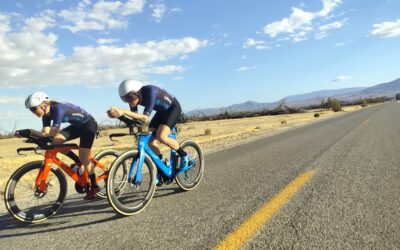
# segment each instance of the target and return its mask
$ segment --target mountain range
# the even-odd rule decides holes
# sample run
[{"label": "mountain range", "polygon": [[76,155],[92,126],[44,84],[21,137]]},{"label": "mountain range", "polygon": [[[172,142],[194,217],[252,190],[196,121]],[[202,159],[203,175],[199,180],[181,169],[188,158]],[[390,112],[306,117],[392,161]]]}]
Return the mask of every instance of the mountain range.
[{"label": "mountain range", "polygon": [[214,115],[226,112],[227,111],[230,113],[262,110],[267,109],[273,109],[284,102],[285,105],[291,107],[303,107],[311,105],[320,104],[322,100],[326,100],[328,98],[334,98],[343,101],[354,101],[361,98],[372,97],[378,97],[382,96],[393,97],[400,92],[400,78],[390,82],[378,84],[371,87],[344,88],[342,89],[324,90],[303,94],[288,96],[279,101],[270,103],[263,103],[251,101],[248,101],[244,103],[236,104],[226,107],[191,110],[186,114],[190,116],[207,115]]}]

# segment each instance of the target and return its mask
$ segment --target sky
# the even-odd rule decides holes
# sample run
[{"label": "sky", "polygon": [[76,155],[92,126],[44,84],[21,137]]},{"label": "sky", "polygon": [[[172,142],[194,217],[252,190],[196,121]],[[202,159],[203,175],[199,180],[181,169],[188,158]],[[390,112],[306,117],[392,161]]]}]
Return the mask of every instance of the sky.
[{"label": "sky", "polygon": [[179,100],[185,113],[194,109],[223,107],[248,101],[267,102],[277,101],[287,96],[321,90],[370,86],[394,80],[400,77],[400,0],[282,0],[278,1],[268,0],[122,0],[118,1],[72,0],[18,0],[14,1],[0,1],[0,133],[27,128],[41,129],[41,120],[24,108],[24,100],[31,93],[42,90],[54,100],[73,103],[82,107],[92,114],[100,124],[111,124],[104,111],[112,106],[127,108],[118,95],[118,84],[125,79],[134,79],[166,89]]}]

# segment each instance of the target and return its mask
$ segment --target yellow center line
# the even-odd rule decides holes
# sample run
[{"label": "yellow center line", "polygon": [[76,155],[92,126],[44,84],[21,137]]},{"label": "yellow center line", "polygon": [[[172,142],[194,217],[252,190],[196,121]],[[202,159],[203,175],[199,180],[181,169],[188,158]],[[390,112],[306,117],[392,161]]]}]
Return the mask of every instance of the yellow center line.
[{"label": "yellow center line", "polygon": [[259,209],[249,218],[237,228],[232,232],[222,241],[214,248],[215,250],[226,249],[238,249],[256,233],[277,211],[306,183],[314,176],[315,172],[313,171],[309,171],[299,176],[294,180]]}]

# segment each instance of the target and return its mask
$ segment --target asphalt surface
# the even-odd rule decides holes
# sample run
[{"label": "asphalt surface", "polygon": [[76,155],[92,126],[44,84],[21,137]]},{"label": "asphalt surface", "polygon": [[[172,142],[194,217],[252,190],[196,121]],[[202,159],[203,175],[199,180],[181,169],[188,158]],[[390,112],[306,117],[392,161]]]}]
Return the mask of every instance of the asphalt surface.
[{"label": "asphalt surface", "polygon": [[4,204],[0,204],[0,243],[0,249],[60,249],[90,248],[117,249],[147,249],[151,248],[196,249],[209,249],[214,247],[232,231],[299,175],[311,170],[315,171],[313,178],[300,189],[243,247],[249,249],[283,248],[380,249],[400,249],[400,243],[400,143],[400,103],[391,102],[344,115],[222,151],[205,156],[206,169],[202,182],[198,188],[189,192],[181,192],[176,184],[160,187],[151,203],[142,213],[129,217],[118,217],[105,199],[86,203],[70,189],[68,199],[57,215],[38,225],[28,225],[18,222],[4,211]]}]

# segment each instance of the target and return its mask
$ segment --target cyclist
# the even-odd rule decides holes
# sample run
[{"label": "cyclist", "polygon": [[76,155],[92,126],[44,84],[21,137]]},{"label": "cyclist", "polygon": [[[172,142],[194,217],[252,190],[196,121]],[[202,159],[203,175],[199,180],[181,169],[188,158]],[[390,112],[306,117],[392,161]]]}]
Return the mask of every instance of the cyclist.
[{"label": "cyclist", "polygon": [[[42,117],[43,128],[41,132],[29,129],[16,131],[15,135],[19,137],[31,134],[42,137],[50,137],[54,138],[52,144],[60,144],[73,139],[80,138],[79,151],[79,159],[72,151],[64,153],[76,162],[81,163],[89,172],[89,177],[92,185],[88,190],[84,200],[91,200],[95,198],[100,189],[97,184],[94,170],[94,166],[90,163],[91,150],[97,131],[98,126],[96,121],[90,114],[80,107],[69,103],[62,103],[51,101],[48,95],[42,92],[35,92],[28,96],[25,101],[25,107],[41,119]],[[70,125],[60,131],[60,124],[66,122],[70,123]]]},{"label": "cyclist", "polygon": [[[143,86],[141,82],[129,79],[120,83],[118,91],[121,100],[129,104],[130,110],[126,110],[114,107],[110,108],[107,113],[110,118],[117,118],[123,115],[136,119],[142,120],[147,123],[153,110],[156,112],[149,125],[149,131],[153,131],[153,136],[149,143],[149,145],[153,152],[158,155],[160,159],[165,160],[158,146],[158,141],[171,148],[177,151],[181,159],[180,166],[178,170],[177,175],[181,174],[189,169],[189,159],[187,153],[181,148],[176,140],[168,137],[172,129],[176,124],[181,115],[181,106],[176,98],[164,90],[154,85],[149,85]],[[143,114],[138,114],[138,105],[144,106]]]}]

